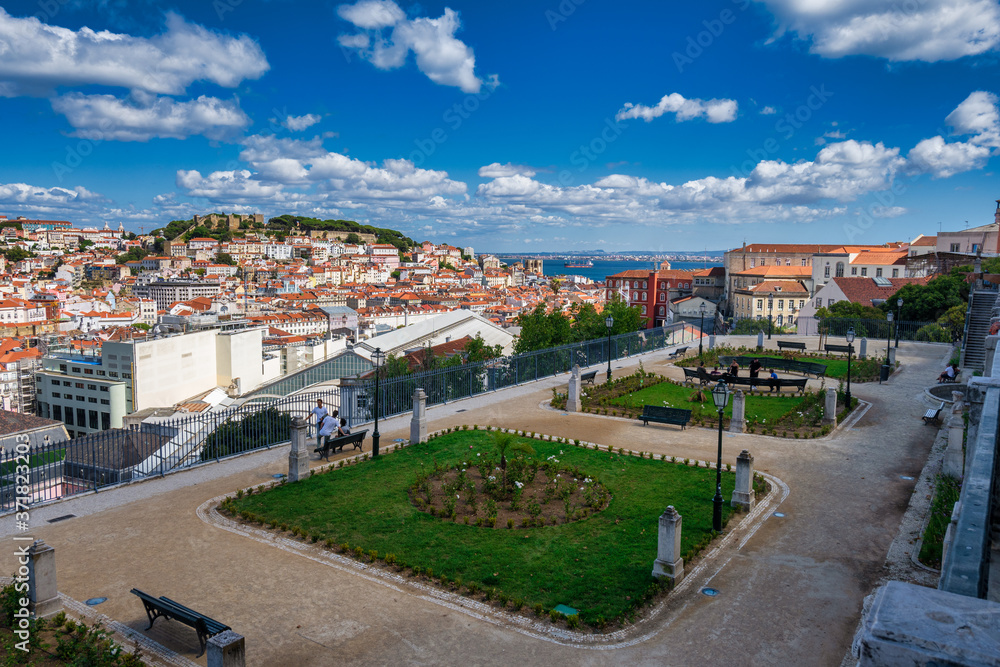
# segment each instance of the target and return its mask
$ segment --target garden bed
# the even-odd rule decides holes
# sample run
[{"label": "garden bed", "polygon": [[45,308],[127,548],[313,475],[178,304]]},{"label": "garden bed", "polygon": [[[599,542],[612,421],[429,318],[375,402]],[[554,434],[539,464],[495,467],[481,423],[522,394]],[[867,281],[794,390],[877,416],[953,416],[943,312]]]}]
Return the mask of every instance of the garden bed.
[{"label": "garden bed", "polygon": [[[804,362],[818,362],[828,366],[824,377],[835,380],[846,379],[848,361],[846,355],[832,355],[816,353],[767,350],[759,351],[754,347],[741,346],[737,348],[727,347],[718,347],[705,351],[700,360],[697,355],[675,362],[676,367],[696,367],[703,361],[709,370],[719,364],[718,356],[747,356],[779,358]],[[865,359],[859,359],[856,355],[852,355],[851,366],[851,381],[860,383],[878,381],[884,357],[879,357],[877,351]]]},{"label": "garden bed", "polygon": [[[477,471],[481,465],[496,477],[500,461],[493,434],[474,427],[441,435],[374,460],[354,459],[359,463],[335,467],[294,484],[280,484],[224,501],[220,509],[240,519],[331,548],[365,562],[374,563],[510,611],[546,616],[569,627],[613,628],[631,620],[661,595],[665,584],[650,575],[657,552],[658,516],[671,504],[684,518],[681,552],[688,563],[712,542],[712,501],[715,491],[715,469],[664,461],[644,453],[596,451],[574,442],[515,437],[515,446],[530,445],[535,454],[508,453],[508,476],[518,464],[527,472],[534,466],[539,482],[552,485],[551,473],[576,475],[574,485],[606,489],[607,497],[583,516],[567,517],[564,499],[555,492],[548,502],[557,509],[544,525],[519,526],[531,514],[525,501],[512,524],[498,519],[493,526],[468,524],[457,510],[463,499],[457,497],[455,511],[431,514],[414,503],[414,488],[456,483],[458,470]],[[735,476],[729,468],[722,475],[723,497],[731,497]],[[564,619],[553,609],[562,603],[580,611]],[[488,516],[482,499],[476,517]],[[736,511],[725,504],[724,521]],[[758,477],[754,485],[763,493],[763,480]]]}]

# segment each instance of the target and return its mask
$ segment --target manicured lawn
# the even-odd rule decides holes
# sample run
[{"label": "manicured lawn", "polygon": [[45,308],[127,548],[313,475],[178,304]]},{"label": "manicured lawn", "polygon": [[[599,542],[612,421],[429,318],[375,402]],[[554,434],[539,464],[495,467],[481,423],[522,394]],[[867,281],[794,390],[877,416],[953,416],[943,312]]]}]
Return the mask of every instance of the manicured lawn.
[{"label": "manicured lawn", "polygon": [[[493,456],[492,439],[485,431],[458,431],[391,454],[234,500],[234,510],[249,512],[257,520],[304,529],[309,536],[378,552],[379,559],[392,553],[398,564],[418,568],[453,585],[456,580],[498,590],[513,600],[522,600],[527,609],[540,603],[546,612],[561,603],[579,610],[582,622],[597,625],[628,617],[653,589],[652,566],[656,556],[658,516],[671,504],[683,515],[682,554],[687,561],[711,539],[712,498],[715,491],[715,471],[529,439],[539,462],[550,456],[605,484],[613,496],[607,509],[575,522],[540,528],[516,529],[475,527],[432,516],[412,506],[407,492],[420,474],[436,467]],[[729,519],[734,474],[723,472],[724,519]]]},{"label": "manicured lawn", "polygon": [[[692,410],[692,417],[717,418],[718,413],[714,406],[709,387],[702,390],[706,400],[704,403],[689,402],[689,398],[697,392],[697,388],[682,386],[665,382],[638,390],[610,401],[616,405],[631,407],[637,413],[642,412],[642,405],[658,405]],[[783,416],[799,408],[803,401],[801,396],[759,396],[747,394],[746,399],[746,418],[755,417],[756,421],[771,424],[775,423]],[[732,416],[732,396],[724,412],[727,418]]]}]

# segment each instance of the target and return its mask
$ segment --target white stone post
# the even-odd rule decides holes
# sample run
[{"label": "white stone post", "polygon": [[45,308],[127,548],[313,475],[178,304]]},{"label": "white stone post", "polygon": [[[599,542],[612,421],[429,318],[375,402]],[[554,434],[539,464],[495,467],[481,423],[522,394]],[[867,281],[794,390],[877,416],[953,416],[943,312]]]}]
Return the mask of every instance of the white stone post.
[{"label": "white stone post", "polygon": [[245,667],[246,661],[245,638],[231,630],[226,630],[208,639],[207,645],[207,667]]},{"label": "white stone post", "polygon": [[58,596],[55,555],[54,548],[39,539],[34,542],[28,550],[29,588],[29,612],[36,618],[47,618],[53,616],[63,608]]},{"label": "white stone post", "polygon": [[896,355],[896,348],[892,347],[889,347],[888,352],[888,362],[890,366],[895,367]]},{"label": "white stone post", "polygon": [[736,507],[740,507],[746,511],[753,509],[755,502],[755,493],[753,487],[753,466],[754,458],[747,450],[743,450],[737,458],[736,477],[736,483],[734,491],[732,495],[731,506]]},{"label": "white stone post", "polygon": [[309,452],[307,446],[307,421],[300,417],[293,417],[291,424],[291,447],[288,457],[288,480],[293,483],[308,476],[309,464]]},{"label": "white stone post", "polygon": [[866,359],[867,353],[867,338],[862,338],[860,342],[859,352],[858,357],[860,359]]},{"label": "white stone post", "polygon": [[716,336],[713,334],[708,336],[708,349],[710,350],[714,349],[716,342]]},{"label": "white stone post", "polygon": [[658,530],[658,552],[653,568],[652,575],[657,578],[670,578],[675,584],[684,577],[683,560],[680,556],[681,542],[682,516],[672,506],[668,506],[659,519]]},{"label": "white stone post", "polygon": [[836,426],[837,420],[837,390],[833,388],[827,388],[825,393],[824,410],[822,421],[823,425],[829,425]]},{"label": "white stone post", "polygon": [[740,433],[745,432],[746,425],[745,418],[745,394],[738,388],[733,397],[733,406],[731,422],[729,428],[730,432]]},{"label": "white stone post", "polygon": [[427,441],[426,393],[421,387],[414,390],[413,401],[413,409],[410,426],[410,445]]},{"label": "white stone post", "polygon": [[757,338],[757,350],[763,350],[764,346],[764,335],[763,331],[759,331]]},{"label": "white stone post", "polygon": [[579,412],[581,408],[580,400],[581,382],[581,370],[579,365],[574,365],[571,372],[568,385],[568,394],[566,408],[567,412]]},{"label": "white stone post", "polygon": [[963,448],[964,425],[963,415],[964,407],[962,392],[952,392],[953,402],[951,413],[948,417],[946,423],[949,429],[948,434],[948,441],[942,463],[942,474],[957,479],[962,479],[964,468]]}]

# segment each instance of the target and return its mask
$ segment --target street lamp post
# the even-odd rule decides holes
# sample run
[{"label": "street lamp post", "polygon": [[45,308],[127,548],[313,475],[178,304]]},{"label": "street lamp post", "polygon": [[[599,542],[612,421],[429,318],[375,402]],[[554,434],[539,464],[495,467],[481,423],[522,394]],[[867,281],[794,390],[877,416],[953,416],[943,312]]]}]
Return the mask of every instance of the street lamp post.
[{"label": "street lamp post", "polygon": [[899,338],[899,330],[901,322],[901,308],[903,304],[903,300],[901,297],[897,299],[896,332],[895,343],[895,347],[898,348]]},{"label": "street lamp post", "polygon": [[[894,315],[891,311],[887,313],[887,319],[890,329],[887,335],[887,345],[885,363],[885,367],[889,369],[890,363],[890,350],[892,342],[892,330],[894,318]],[[881,373],[880,375],[880,385],[881,383]]]},{"label": "street lamp post", "polygon": [[773,295],[768,295],[768,304],[769,318],[768,316],[769,323],[768,336],[768,340],[771,340],[773,329],[772,311],[773,309]]},{"label": "street lamp post", "polygon": [[721,489],[721,468],[723,425],[723,414],[728,401],[729,390],[728,386],[724,381],[720,381],[712,391],[713,401],[718,411],[718,445],[716,491],[713,501],[713,529],[717,532],[721,532],[723,527],[722,522],[722,513],[723,499]]},{"label": "street lamp post", "polygon": [[703,351],[703,343],[704,321],[704,317],[707,309],[706,305],[703,300],[699,307],[700,315],[701,316],[699,336],[699,358],[701,358]]},{"label": "street lamp post", "polygon": [[375,386],[374,409],[374,427],[372,437],[373,446],[372,455],[373,459],[378,456],[380,436],[378,427],[379,409],[379,382],[380,368],[385,359],[385,354],[380,348],[376,348],[372,354],[372,358],[375,368]]},{"label": "street lamp post", "polygon": [[608,335],[607,356],[608,360],[607,377],[607,381],[610,382],[612,377],[611,360],[611,334],[614,323],[613,317],[609,315],[605,321]]},{"label": "street lamp post", "polygon": [[853,327],[847,329],[846,338],[848,345],[848,356],[847,377],[846,400],[848,411],[851,406],[851,358],[853,349],[852,344],[855,339],[855,333]]}]

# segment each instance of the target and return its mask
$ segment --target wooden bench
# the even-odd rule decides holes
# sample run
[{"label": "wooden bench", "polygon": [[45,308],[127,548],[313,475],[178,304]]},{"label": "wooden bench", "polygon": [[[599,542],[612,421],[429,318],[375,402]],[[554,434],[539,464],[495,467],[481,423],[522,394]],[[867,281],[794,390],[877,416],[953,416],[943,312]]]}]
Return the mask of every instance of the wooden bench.
[{"label": "wooden bench", "polygon": [[660,406],[644,405],[642,415],[637,418],[642,420],[646,427],[650,421],[659,423],[681,425],[682,431],[690,420],[691,410]]},{"label": "wooden bench", "polygon": [[581,382],[588,382],[594,385],[596,377],[598,371],[596,370],[587,373],[581,374],[580,379],[581,377]]},{"label": "wooden bench", "polygon": [[207,639],[231,628],[222,623],[195,611],[165,597],[156,598],[135,588],[130,591],[139,597],[142,601],[149,620],[149,626],[145,629],[149,631],[157,617],[163,617],[169,620],[174,619],[195,629],[199,640],[201,651],[197,657],[205,654]]},{"label": "wooden bench", "polygon": [[792,349],[805,351],[807,345],[803,342],[791,341],[786,341],[780,340],[776,343],[779,349]]},{"label": "wooden bench", "polygon": [[944,402],[941,402],[937,408],[928,409],[925,413],[922,418],[925,424],[940,424],[940,414],[944,407]]},{"label": "wooden bench", "polygon": [[339,450],[343,450],[346,445],[353,445],[353,449],[359,449],[363,452],[363,442],[367,433],[367,428],[358,432],[334,438],[328,438],[322,446],[316,448],[314,451],[327,460],[331,451],[335,453]]},{"label": "wooden bench", "polygon": [[689,348],[690,347],[687,346],[679,348],[669,355],[670,359],[674,359],[682,357],[686,353]]},{"label": "wooden bench", "polygon": [[854,352],[853,345],[848,345],[826,344],[824,347],[826,352],[830,352],[841,353],[845,354]]}]

